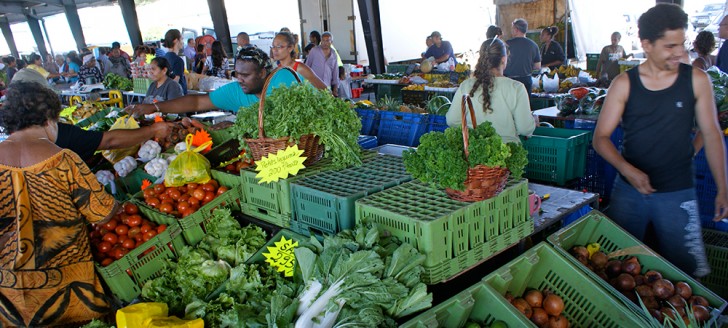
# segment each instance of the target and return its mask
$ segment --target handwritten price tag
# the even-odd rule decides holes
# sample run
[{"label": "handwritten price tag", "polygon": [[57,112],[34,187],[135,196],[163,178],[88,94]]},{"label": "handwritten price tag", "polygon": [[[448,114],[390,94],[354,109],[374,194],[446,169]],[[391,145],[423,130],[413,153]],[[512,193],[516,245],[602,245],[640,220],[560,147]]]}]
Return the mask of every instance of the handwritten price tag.
[{"label": "handwritten price tag", "polygon": [[280,179],[284,179],[291,175],[296,175],[300,169],[306,168],[303,164],[306,158],[302,156],[304,150],[300,150],[296,144],[283,150],[279,150],[276,154],[271,154],[268,156],[264,157],[259,161],[255,163],[257,164],[256,171],[260,172],[255,177],[260,179],[258,183],[275,182]]},{"label": "handwritten price tag", "polygon": [[294,242],[290,239],[286,239],[284,235],[281,240],[277,242],[275,242],[273,247],[269,246],[267,248],[269,253],[262,253],[267,260],[264,262],[268,263],[279,272],[283,272],[285,277],[292,277],[294,273],[295,263],[295,257],[294,250],[298,245],[298,241]]}]

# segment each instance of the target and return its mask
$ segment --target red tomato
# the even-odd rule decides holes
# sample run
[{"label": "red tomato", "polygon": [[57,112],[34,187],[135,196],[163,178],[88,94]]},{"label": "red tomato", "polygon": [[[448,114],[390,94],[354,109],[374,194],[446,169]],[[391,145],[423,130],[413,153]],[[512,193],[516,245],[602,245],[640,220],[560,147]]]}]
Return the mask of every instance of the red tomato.
[{"label": "red tomato", "polygon": [[129,239],[130,238],[126,235],[117,235],[118,237],[118,241],[116,242],[120,245],[122,245],[124,241]]},{"label": "red tomato", "polygon": [[113,231],[118,224],[118,221],[115,219],[111,219],[103,225],[104,228],[109,231]]},{"label": "red tomato", "polygon": [[228,191],[228,188],[224,186],[220,186],[217,190],[217,194],[218,196],[223,194],[224,193]]},{"label": "red tomato", "polygon": [[217,189],[216,188],[211,182],[209,182],[202,185],[203,190],[207,192],[213,192]]},{"label": "red tomato", "polygon": [[215,187],[213,188],[216,189],[219,187],[219,183],[216,180],[212,179],[207,182],[211,184]]},{"label": "red tomato", "polygon": [[146,223],[142,225],[140,231],[143,234],[149,231],[150,229],[151,231],[151,226],[148,224]]},{"label": "red tomato", "polygon": [[137,214],[139,210],[138,209],[138,208],[135,204],[129,203],[128,202],[123,205],[124,213],[128,215],[130,215]]},{"label": "red tomato", "polygon": [[188,209],[190,205],[189,203],[185,201],[182,201],[177,204],[177,211],[182,212],[183,212]]},{"label": "red tomato", "polygon": [[188,187],[186,186],[180,186],[182,187],[178,187],[179,192],[182,194],[186,194],[188,191]]},{"label": "red tomato", "polygon": [[106,241],[101,241],[97,246],[98,251],[102,253],[106,253],[110,251],[112,248],[112,244]]},{"label": "red tomato", "polygon": [[198,187],[193,193],[193,197],[199,200],[200,201],[204,200],[205,196],[205,189],[204,191],[203,187]]},{"label": "red tomato", "polygon": [[157,235],[157,232],[154,230],[150,230],[145,233],[143,239],[145,242],[151,239]]},{"label": "red tomato", "polygon": [[103,237],[103,235],[107,234],[109,231],[106,229],[102,227],[98,232],[99,232],[99,235]]},{"label": "red tomato", "polygon": [[92,240],[96,239],[100,239],[101,236],[97,230],[93,230],[89,232],[89,238]]},{"label": "red tomato", "polygon": [[157,195],[153,188],[148,188],[143,191],[144,199],[153,198]]},{"label": "red tomato", "polygon": [[139,215],[130,215],[128,219],[128,224],[130,227],[134,227],[139,226],[142,222],[142,217]]},{"label": "red tomato", "polygon": [[183,202],[188,201],[191,197],[192,196],[186,193],[184,194],[182,194],[177,201],[179,202]]},{"label": "red tomato", "polygon": [[[188,202],[190,205],[191,206],[195,206],[199,207],[200,203],[200,200],[195,197],[190,197],[192,198],[189,198]],[[203,194],[203,198],[204,200],[204,196]]]},{"label": "red tomato", "polygon": [[161,225],[159,226],[158,226],[156,230],[157,234],[159,234],[165,231],[166,231],[167,227],[166,225]]},{"label": "red tomato", "polygon": [[101,266],[105,267],[108,266],[113,263],[113,259],[109,257],[106,257],[100,262]]},{"label": "red tomato", "polygon": [[118,225],[115,229],[115,233],[118,235],[127,235],[129,228],[127,225]]},{"label": "red tomato", "polygon": [[189,189],[187,190],[193,190],[197,189],[199,185],[196,183],[190,183],[185,186]]},{"label": "red tomato", "polygon": [[137,245],[141,245],[142,242],[143,244],[143,238],[144,234],[140,232],[138,234],[133,237],[137,244]]},{"label": "red tomato", "polygon": [[146,200],[146,203],[150,206],[155,208],[158,207],[161,202],[162,201],[158,198],[154,197]]},{"label": "red tomato", "polygon": [[139,226],[134,226],[130,228],[127,234],[129,236],[127,237],[133,238],[141,232]]},{"label": "red tomato", "polygon": [[160,201],[163,202],[168,201],[172,201],[171,197],[169,195],[165,194],[161,194],[159,197]]},{"label": "red tomato", "polygon": [[118,260],[121,259],[124,255],[124,254],[121,248],[119,248],[112,250],[109,254],[114,260]]},{"label": "red tomato", "polygon": [[194,213],[194,210],[193,212],[192,207],[189,208],[184,211],[181,211],[180,213],[180,217],[183,218],[184,218]]},{"label": "red tomato", "polygon": [[134,239],[130,238],[126,240],[122,243],[122,245],[123,247],[129,249],[133,249],[136,247],[136,243]]},{"label": "red tomato", "polygon": [[165,192],[166,189],[164,185],[162,184],[156,184],[158,185],[154,185],[154,192],[158,195],[159,195]]},{"label": "red tomato", "polygon": [[160,207],[160,211],[164,213],[169,214],[173,212],[174,210],[173,205],[170,203],[163,202]]},{"label": "red tomato", "polygon": [[214,191],[207,191],[205,194],[203,202],[205,203],[209,203],[211,201],[216,198]]},{"label": "red tomato", "polygon": [[107,242],[113,245],[117,243],[118,241],[118,236],[115,234],[110,232],[103,235],[102,240]]},{"label": "red tomato", "polygon": [[172,200],[177,201],[181,196],[182,195],[180,191],[176,189],[173,189],[172,191],[168,193],[168,195]]},{"label": "red tomato", "polygon": [[234,172],[236,168],[235,164],[228,164],[225,168],[226,171],[230,172]]}]

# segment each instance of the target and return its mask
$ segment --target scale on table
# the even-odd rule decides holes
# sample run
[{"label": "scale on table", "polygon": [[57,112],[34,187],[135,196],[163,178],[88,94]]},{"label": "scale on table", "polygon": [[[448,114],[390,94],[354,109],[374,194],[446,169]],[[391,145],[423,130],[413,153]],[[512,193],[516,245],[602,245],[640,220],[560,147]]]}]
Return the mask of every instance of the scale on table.
[{"label": "scale on table", "polygon": [[83,93],[88,93],[96,91],[101,91],[106,89],[102,83],[97,83],[95,84],[90,84],[81,86],[78,90],[78,92]]},{"label": "scale on table", "polygon": [[236,118],[236,115],[231,114],[227,112],[217,111],[211,111],[203,113],[197,114],[190,116],[193,118],[202,121],[208,121],[212,123],[212,124],[216,124],[225,121],[235,122]]}]

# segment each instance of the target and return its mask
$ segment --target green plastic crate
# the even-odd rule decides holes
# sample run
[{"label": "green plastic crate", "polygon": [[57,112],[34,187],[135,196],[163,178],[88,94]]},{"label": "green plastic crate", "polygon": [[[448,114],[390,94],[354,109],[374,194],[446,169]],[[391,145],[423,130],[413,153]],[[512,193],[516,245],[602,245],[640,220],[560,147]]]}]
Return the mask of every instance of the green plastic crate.
[{"label": "green plastic crate", "polygon": [[[622,304],[610,293],[586,275],[570,261],[566,259],[547,243],[542,242],[495,271],[485,277],[482,281],[498,293],[497,299],[505,302],[504,293],[509,292],[516,297],[522,295],[529,289],[550,290],[562,298],[565,305],[563,314],[568,320],[571,327],[602,327],[607,328],[648,327],[647,322],[641,317],[636,315]],[[518,316],[527,319],[519,311]],[[536,327],[531,322],[530,327]]]},{"label": "green plastic crate", "polygon": [[149,180],[152,184],[158,179],[144,171],[143,167],[138,167],[130,172],[126,177],[120,177],[117,179],[123,187],[125,192],[133,195],[140,191],[144,179]]},{"label": "green plastic crate", "polygon": [[724,299],[728,299],[728,233],[720,231],[703,229],[703,238],[705,245],[706,254],[711,268],[711,273],[707,276],[701,279],[702,283],[711,290],[719,295]]},{"label": "green plastic crate", "polygon": [[593,54],[586,54],[587,58],[587,70],[592,71],[596,71],[600,54],[596,53],[591,53]]},{"label": "green plastic crate", "polygon": [[524,147],[528,152],[528,163],[525,174],[526,178],[548,182],[554,182],[563,186],[567,181],[577,178],[583,177],[585,169],[586,153],[591,137],[591,131],[564,129],[537,127],[531,137],[521,139]]},{"label": "green plastic crate", "polygon": [[[133,250],[120,259],[105,267],[95,263],[96,270],[107,285],[115,297],[124,302],[130,302],[139,296],[145,282],[161,275],[165,260],[178,257],[177,251],[184,246],[181,227],[175,222],[171,222],[165,231],[157,235]],[[143,253],[151,249],[148,254]]]},{"label": "green plastic crate", "polygon": [[[298,175],[274,182],[259,184],[256,177],[257,173],[254,167],[241,170],[242,186],[241,196],[242,210],[245,214],[267,222],[272,223],[284,228],[290,227],[290,223],[292,212],[291,207],[290,184],[300,178],[317,174],[321,172],[332,170],[332,163],[330,159],[325,158],[299,172]],[[366,162],[378,156],[377,151],[366,150],[362,152],[362,161]]]},{"label": "green plastic crate", "polygon": [[382,99],[386,96],[390,98],[396,99],[401,101],[401,91],[404,85],[396,84],[376,84],[376,100]]},{"label": "green plastic crate", "polygon": [[219,184],[224,186],[228,186],[232,188],[242,188],[243,181],[240,175],[236,174],[229,173],[225,171],[216,169],[211,169],[210,171],[212,179],[216,180]]},{"label": "green plastic crate", "polygon": [[406,172],[402,158],[388,155],[382,155],[358,168],[351,168],[339,171],[323,172],[317,175],[302,178],[291,184],[292,213],[291,230],[304,235],[315,234],[315,235],[334,234],[340,231],[355,228],[355,200],[411,180],[413,178]]},{"label": "green plastic crate", "polygon": [[518,315],[518,310],[499,297],[493,289],[482,282],[478,282],[465,290],[434,307],[422,313],[401,325],[400,328],[456,328],[463,327],[469,320],[481,324],[489,325],[498,320],[505,322],[510,327],[524,327],[532,325],[525,317]]},{"label": "green plastic crate", "polygon": [[206,232],[205,226],[212,217],[212,213],[216,208],[223,207],[227,207],[235,210],[240,209],[240,193],[238,188],[231,188],[226,192],[218,196],[213,200],[192,214],[186,217],[178,219],[175,217],[158,211],[145,203],[141,191],[134,196],[133,201],[137,204],[141,212],[155,223],[171,225],[175,221],[182,229],[182,234],[189,245],[193,246],[200,242],[204,236]]},{"label": "green plastic crate", "polygon": [[639,259],[643,272],[650,270],[658,270],[663,277],[674,282],[683,281],[689,284],[692,289],[694,295],[700,295],[707,299],[711,307],[718,309],[710,314],[715,317],[726,308],[726,301],[657,254],[605,216],[600,211],[592,211],[575,222],[551,235],[547,239],[559,253],[613,295],[632,312],[644,318],[648,317],[641,308],[639,304],[635,304],[624,296],[607,282],[577,261],[568,251],[575,245],[584,245],[595,242],[600,244],[601,249],[607,253],[626,248],[639,245],[643,246],[651,255],[633,255]]},{"label": "green plastic crate", "polygon": [[207,129],[208,134],[209,133],[214,145],[221,145],[226,142],[237,137],[234,127],[230,127],[218,130]]},{"label": "green plastic crate", "polygon": [[[516,204],[527,199],[527,180],[511,181],[501,193],[488,200],[472,203],[460,202],[449,198],[444,192],[419,181],[412,181],[363,198],[356,201],[356,222],[371,221],[401,240],[410,243],[427,256],[424,263],[425,273],[422,279],[429,284],[441,282],[465,270],[496,252],[520,240],[517,236],[521,234],[529,235],[533,230],[533,224],[525,206]],[[514,224],[514,217],[529,218],[518,224]],[[515,215],[514,207],[518,207],[523,212]],[[510,210],[502,210],[504,206]],[[517,195],[524,199],[515,198]]]},{"label": "green plastic crate", "polygon": [[151,79],[143,78],[133,78],[133,92],[135,93],[139,93],[146,94],[150,85],[151,85],[152,81]]}]

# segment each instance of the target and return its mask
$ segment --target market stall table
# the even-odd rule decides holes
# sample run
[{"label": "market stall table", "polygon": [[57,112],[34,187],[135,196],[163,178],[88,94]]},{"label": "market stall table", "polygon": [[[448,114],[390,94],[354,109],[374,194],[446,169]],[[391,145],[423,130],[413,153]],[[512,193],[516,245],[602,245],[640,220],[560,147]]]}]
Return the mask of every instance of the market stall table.
[{"label": "market stall table", "polygon": [[599,201],[599,195],[594,193],[585,192],[566,189],[533,183],[529,183],[529,189],[543,198],[547,194],[551,197],[542,201],[540,213],[534,214],[534,224],[535,228],[533,234],[536,234],[544,230],[561,221],[568,216],[577,211],[586,205],[590,205],[594,209],[598,209]]}]

